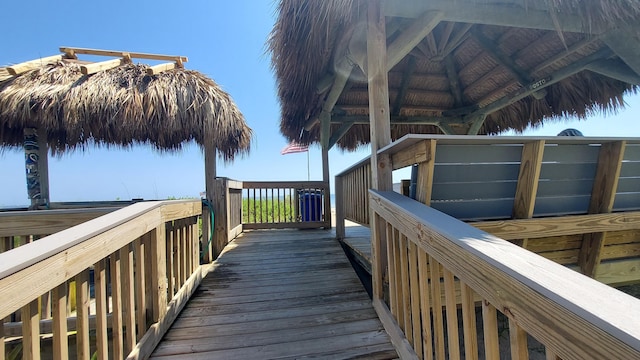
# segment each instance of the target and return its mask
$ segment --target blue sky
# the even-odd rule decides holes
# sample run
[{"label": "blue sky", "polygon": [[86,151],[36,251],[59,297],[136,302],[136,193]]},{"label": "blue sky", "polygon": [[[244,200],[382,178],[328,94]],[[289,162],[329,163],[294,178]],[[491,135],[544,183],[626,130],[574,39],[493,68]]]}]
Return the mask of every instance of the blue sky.
[{"label": "blue sky", "polygon": [[[230,164],[218,163],[218,175],[240,180],[307,180],[307,155],[303,153],[280,156],[280,151],[287,143],[279,131],[279,108],[274,77],[265,45],[275,17],[273,0],[201,1],[179,3],[156,1],[120,1],[98,2],[74,1],[13,1],[3,4],[4,19],[0,24],[0,33],[5,34],[0,55],[0,65],[13,64],[59,53],[58,47],[66,46],[188,56],[186,68],[202,72],[213,79],[230,94],[244,115],[254,134],[251,154]],[[160,154],[143,145],[128,149],[94,148],[49,159],[51,201],[79,201],[129,199],[133,198],[160,199],[170,197],[197,197],[204,188],[204,158],[199,148],[192,144],[177,154]],[[541,128],[525,132],[525,135],[554,135],[566,127],[577,127],[587,136],[640,136],[637,118],[640,107],[640,96],[628,97],[629,107],[616,115],[596,116],[585,121],[550,123]],[[0,207],[28,204],[24,167],[24,154],[18,151],[2,151],[0,157]],[[356,153],[344,153],[336,149],[329,151],[331,177],[366,156],[369,149],[365,147]],[[316,146],[309,152],[311,180],[322,179],[320,148]],[[398,174],[395,181],[406,175]]]}]

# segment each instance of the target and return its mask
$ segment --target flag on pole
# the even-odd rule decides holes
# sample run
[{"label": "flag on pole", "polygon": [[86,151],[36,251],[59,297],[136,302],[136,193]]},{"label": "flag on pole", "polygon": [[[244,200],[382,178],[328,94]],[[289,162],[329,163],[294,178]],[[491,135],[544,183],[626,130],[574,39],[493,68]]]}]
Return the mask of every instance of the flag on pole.
[{"label": "flag on pole", "polygon": [[281,150],[281,155],[289,154],[292,153],[307,152],[308,150],[308,146],[306,145],[302,145],[294,141],[293,141]]}]

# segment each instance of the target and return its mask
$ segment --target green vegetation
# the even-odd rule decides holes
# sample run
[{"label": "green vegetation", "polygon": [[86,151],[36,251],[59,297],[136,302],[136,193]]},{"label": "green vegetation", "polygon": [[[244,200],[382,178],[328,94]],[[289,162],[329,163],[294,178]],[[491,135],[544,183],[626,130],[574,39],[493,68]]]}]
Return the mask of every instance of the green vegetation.
[{"label": "green vegetation", "polygon": [[295,221],[295,207],[292,205],[296,203],[294,202],[290,195],[283,198],[285,199],[269,199],[255,200],[251,198],[242,198],[242,223],[270,223],[293,222]]}]

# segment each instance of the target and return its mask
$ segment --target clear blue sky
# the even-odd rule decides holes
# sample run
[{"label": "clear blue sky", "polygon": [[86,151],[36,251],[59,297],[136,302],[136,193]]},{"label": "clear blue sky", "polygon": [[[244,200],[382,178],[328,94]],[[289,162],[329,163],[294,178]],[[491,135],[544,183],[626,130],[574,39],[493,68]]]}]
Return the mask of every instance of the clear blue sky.
[{"label": "clear blue sky", "polygon": [[[230,164],[218,163],[218,175],[240,180],[307,180],[307,155],[303,153],[280,156],[280,151],[287,143],[279,131],[279,108],[275,82],[265,44],[275,17],[273,0],[195,1],[181,3],[157,1],[120,1],[98,2],[72,1],[11,1],[4,4],[0,33],[5,34],[0,55],[0,65],[8,65],[56,54],[60,46],[67,46],[155,53],[187,56],[190,60],[184,65],[189,69],[200,71],[213,79],[230,94],[244,115],[254,134],[251,154]],[[192,144],[177,154],[160,154],[143,145],[130,149],[94,148],[49,159],[51,201],[79,201],[141,198],[158,199],[170,197],[197,197],[204,188],[204,158],[198,147]],[[617,115],[599,116],[577,123],[554,123],[525,133],[525,135],[553,135],[567,127],[579,128],[587,136],[640,136],[637,119],[640,108],[640,96],[629,97],[629,107]],[[0,207],[28,204],[24,166],[24,156],[22,151],[0,151]],[[344,153],[336,149],[329,151],[331,177],[366,156],[369,148],[353,153]],[[322,179],[320,148],[316,146],[310,150],[311,180]],[[394,181],[407,175],[400,173]]]}]

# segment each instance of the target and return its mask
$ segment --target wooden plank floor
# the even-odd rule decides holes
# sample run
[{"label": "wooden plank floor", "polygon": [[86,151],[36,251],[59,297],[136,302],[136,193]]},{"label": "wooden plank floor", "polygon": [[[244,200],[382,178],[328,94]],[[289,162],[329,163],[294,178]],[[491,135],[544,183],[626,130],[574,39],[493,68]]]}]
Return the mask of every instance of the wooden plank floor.
[{"label": "wooden plank floor", "polygon": [[342,241],[346,245],[347,250],[351,252],[354,258],[362,267],[366,271],[371,275],[371,264],[372,260],[371,249],[371,237],[370,228],[356,224],[348,221],[345,230],[345,237]]},{"label": "wooden plank floor", "polygon": [[326,359],[395,359],[397,355],[372,306],[371,302],[332,232],[324,230],[264,230],[245,233],[228,245],[183,311],[152,354],[153,359],[301,359],[307,358]]}]

